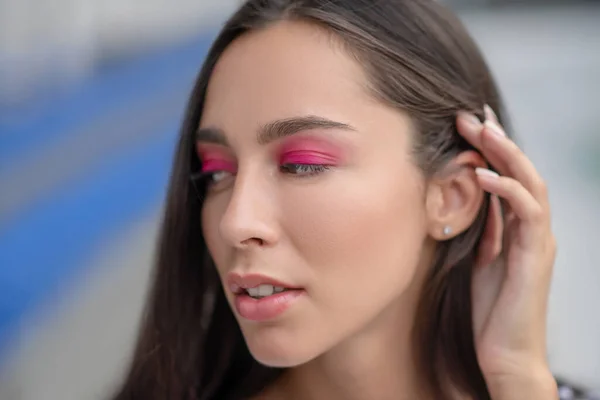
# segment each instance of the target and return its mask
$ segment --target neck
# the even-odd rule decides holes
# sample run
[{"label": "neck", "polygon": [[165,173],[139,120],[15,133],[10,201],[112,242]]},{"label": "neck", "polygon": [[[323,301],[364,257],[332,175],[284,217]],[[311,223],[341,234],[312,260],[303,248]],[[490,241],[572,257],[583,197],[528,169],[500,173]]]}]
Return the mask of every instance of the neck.
[{"label": "neck", "polygon": [[386,310],[366,329],[353,336],[321,356],[305,364],[286,371],[276,389],[284,397],[273,396],[273,398],[300,399],[362,400],[369,399],[395,400],[402,399],[429,398],[424,390],[425,385],[420,381],[414,366],[411,332],[414,319],[413,311],[415,307],[414,301],[408,301],[404,296]]}]

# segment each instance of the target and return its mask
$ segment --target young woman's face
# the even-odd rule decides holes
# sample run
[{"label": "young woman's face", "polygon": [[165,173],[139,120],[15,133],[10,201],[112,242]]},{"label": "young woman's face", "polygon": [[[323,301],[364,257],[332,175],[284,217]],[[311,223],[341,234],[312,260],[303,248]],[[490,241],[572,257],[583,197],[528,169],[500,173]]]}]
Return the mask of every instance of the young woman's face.
[{"label": "young woman's face", "polygon": [[233,43],[221,58],[211,78],[199,129],[197,150],[211,182],[202,212],[202,227],[208,248],[218,270],[225,293],[253,355],[260,362],[274,366],[293,366],[307,362],[349,339],[375,328],[413,309],[412,283],[419,265],[426,229],[423,201],[423,179],[411,156],[411,126],[408,117],[376,101],[367,94],[366,79],[360,67],[331,36],[308,24],[285,22],[245,36]]}]

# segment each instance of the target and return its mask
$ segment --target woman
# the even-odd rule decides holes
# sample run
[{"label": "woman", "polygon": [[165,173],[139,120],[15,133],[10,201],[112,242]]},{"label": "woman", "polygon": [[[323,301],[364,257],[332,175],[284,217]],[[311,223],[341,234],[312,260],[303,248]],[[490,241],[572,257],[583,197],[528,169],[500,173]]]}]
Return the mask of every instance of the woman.
[{"label": "woman", "polygon": [[250,0],[229,20],[214,43],[192,93],[175,160],[160,239],[156,276],[131,369],[116,399],[553,399],[559,396],[546,360],[545,325],[548,294],[555,248],[545,187],[535,168],[504,131],[505,117],[496,87],[477,48],[458,20],[434,0]]}]

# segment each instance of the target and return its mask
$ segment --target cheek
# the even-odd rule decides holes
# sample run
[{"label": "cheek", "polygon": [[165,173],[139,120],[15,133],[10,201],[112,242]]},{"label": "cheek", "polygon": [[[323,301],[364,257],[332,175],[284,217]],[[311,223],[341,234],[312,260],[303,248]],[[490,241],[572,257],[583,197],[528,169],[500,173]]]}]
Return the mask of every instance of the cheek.
[{"label": "cheek", "polygon": [[227,248],[220,234],[220,221],[224,212],[224,201],[216,201],[216,199],[209,199],[203,204],[201,218],[202,231],[206,245],[212,258],[221,273],[220,267],[226,266]]},{"label": "cheek", "polygon": [[347,293],[359,293],[363,295],[353,296],[364,306],[368,306],[365,299],[369,298],[385,300],[402,292],[411,280],[418,264],[425,231],[423,201],[419,178],[410,166],[395,173],[386,172],[359,176],[343,171],[313,188],[303,188],[303,193],[286,199],[286,232],[314,275],[312,281],[325,288],[326,296],[335,303],[342,297],[347,298]]}]

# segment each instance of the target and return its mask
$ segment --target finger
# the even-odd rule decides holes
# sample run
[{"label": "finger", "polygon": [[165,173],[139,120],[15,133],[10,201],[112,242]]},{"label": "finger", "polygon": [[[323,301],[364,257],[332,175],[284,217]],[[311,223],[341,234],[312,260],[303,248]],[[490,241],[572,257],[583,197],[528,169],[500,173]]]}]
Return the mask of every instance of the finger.
[{"label": "finger", "polygon": [[478,118],[473,114],[463,112],[459,112],[457,118],[457,131],[462,136],[478,150],[490,163],[494,168],[504,175],[508,175],[508,167],[505,161],[500,158],[499,156],[492,152],[486,150],[483,143],[483,132],[485,128],[484,124],[480,122]]},{"label": "finger", "polygon": [[[479,139],[478,135],[483,128],[483,124],[475,114],[466,112],[458,112],[458,118],[457,123],[459,132],[469,134],[476,143],[472,143],[475,147],[479,148]],[[483,108],[484,112],[484,116],[485,120],[489,120],[496,123],[500,125],[497,115],[489,105],[485,104]]]},{"label": "finger", "polygon": [[543,180],[529,159],[514,142],[507,138],[503,129],[496,123],[488,119],[485,123],[481,124],[476,116],[468,113],[460,112],[457,118],[457,131],[479,151],[501,175],[510,176],[520,181],[534,196],[543,206],[548,207],[547,189]]},{"label": "finger", "polygon": [[514,214],[518,217],[520,221],[533,226],[545,226],[549,218],[545,210],[527,189],[518,181],[510,177],[500,176],[496,173],[490,170],[477,167],[476,172],[480,184],[484,190],[503,198],[508,202]]},{"label": "finger", "polygon": [[547,192],[546,185],[531,161],[519,147],[514,142],[507,138],[502,128],[497,124],[488,120],[484,123],[484,127],[481,133],[482,153],[498,171],[500,174],[511,177],[519,181],[533,196],[540,204],[547,205]]},{"label": "finger", "polygon": [[484,232],[479,246],[476,264],[477,267],[484,267],[489,265],[498,257],[502,249],[503,229],[504,230],[501,206],[499,198],[495,195],[490,196],[490,204],[489,208]]},{"label": "finger", "polygon": [[481,151],[481,133],[483,129],[483,124],[475,114],[464,112],[459,112],[457,115],[456,124],[458,133],[462,136],[477,149]]},{"label": "finger", "polygon": [[486,119],[499,124],[499,121],[497,116],[493,109],[487,104],[485,104],[484,107],[484,114]]}]

